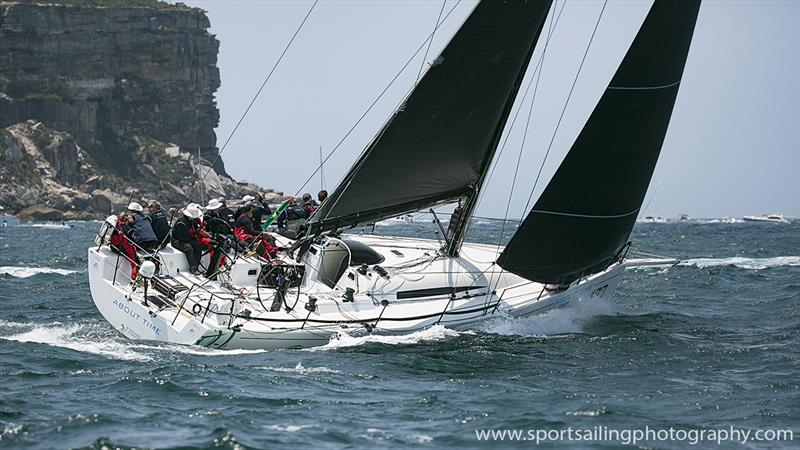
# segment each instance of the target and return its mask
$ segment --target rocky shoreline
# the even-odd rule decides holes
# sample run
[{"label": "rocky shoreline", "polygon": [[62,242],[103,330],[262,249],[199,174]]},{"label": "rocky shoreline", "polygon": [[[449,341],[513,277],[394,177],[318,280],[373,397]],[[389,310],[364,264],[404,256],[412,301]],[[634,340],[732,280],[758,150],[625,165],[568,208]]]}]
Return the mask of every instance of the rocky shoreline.
[{"label": "rocky shoreline", "polygon": [[208,30],[211,24],[203,10],[154,0],[0,0],[0,203],[4,214],[15,214],[24,220],[73,220],[101,218],[124,207],[130,198],[142,202],[155,198],[167,207],[217,197],[236,199],[248,194],[265,193],[269,199],[277,199],[282,194],[228,176],[218,153],[215,131],[220,116],[213,96],[221,83],[217,66],[218,40]]}]

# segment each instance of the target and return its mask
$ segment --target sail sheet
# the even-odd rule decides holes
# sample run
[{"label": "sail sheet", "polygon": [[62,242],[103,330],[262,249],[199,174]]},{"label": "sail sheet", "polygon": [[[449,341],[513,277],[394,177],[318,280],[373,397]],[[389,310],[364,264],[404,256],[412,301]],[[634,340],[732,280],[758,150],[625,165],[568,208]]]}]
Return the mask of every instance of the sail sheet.
[{"label": "sail sheet", "polygon": [[627,243],[657,162],[680,84],[700,4],[699,0],[670,1],[656,0],[611,82],[567,155],[529,214],[521,224],[497,261],[502,268],[530,280],[554,284],[566,284],[588,274],[604,270]]},{"label": "sail sheet", "polygon": [[309,234],[362,224],[419,210],[475,193],[478,181],[488,168],[551,4],[551,0],[487,0],[478,4],[402,105],[373,140],[344,178],[308,222]]}]

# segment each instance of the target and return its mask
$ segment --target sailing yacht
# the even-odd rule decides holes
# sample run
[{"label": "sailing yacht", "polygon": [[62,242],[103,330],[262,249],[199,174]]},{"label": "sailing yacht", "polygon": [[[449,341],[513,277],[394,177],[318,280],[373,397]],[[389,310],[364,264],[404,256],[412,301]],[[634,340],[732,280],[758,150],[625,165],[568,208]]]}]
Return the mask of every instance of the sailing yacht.
[{"label": "sailing yacht", "polygon": [[[336,188],[302,227],[295,240],[278,242],[293,251],[269,262],[252,253],[231,252],[213,280],[191,273],[183,254],[168,246],[140,266],[138,281],[127,280],[131,263],[108,246],[113,221],[104,224],[88,257],[91,294],[100,313],[126,337],[218,348],[265,349],[321,346],[343,331],[351,335],[409,333],[439,324],[458,329],[500,314],[521,317],[580,302],[591,302],[611,295],[627,268],[672,262],[664,259],[628,259],[629,239],[660,152],[680,83],[700,4],[699,0],[678,2],[656,0],[602,97],[551,180],[505,247],[468,243],[463,240],[513,105],[553,2],[510,0],[480,2],[402,104],[379,131]],[[441,240],[347,234],[346,230],[443,206],[458,205],[446,228],[437,220]]]}]

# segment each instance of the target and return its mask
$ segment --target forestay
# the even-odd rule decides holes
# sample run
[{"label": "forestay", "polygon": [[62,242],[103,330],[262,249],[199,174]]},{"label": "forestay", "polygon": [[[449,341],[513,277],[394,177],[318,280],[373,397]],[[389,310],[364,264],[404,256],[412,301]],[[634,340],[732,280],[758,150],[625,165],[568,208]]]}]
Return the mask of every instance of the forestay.
[{"label": "forestay", "polygon": [[530,280],[555,284],[569,283],[585,275],[605,270],[627,243],[655,167],[659,155],[678,91],[700,4],[699,0],[676,1],[656,0],[610,84],[559,168],[531,211],[498,259],[499,266]]}]

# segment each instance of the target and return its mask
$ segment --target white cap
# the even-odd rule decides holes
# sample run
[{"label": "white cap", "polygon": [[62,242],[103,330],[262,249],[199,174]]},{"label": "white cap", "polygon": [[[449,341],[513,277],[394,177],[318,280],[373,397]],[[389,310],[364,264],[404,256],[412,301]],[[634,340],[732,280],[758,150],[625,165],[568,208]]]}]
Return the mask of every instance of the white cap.
[{"label": "white cap", "polygon": [[242,198],[242,202],[246,202],[255,200],[255,197],[251,195],[246,195]]},{"label": "white cap", "polygon": [[222,204],[219,200],[215,199],[211,199],[208,204],[205,208],[208,211],[212,211],[217,209],[221,207],[223,205]]},{"label": "white cap", "polygon": [[136,202],[132,202],[128,205],[127,210],[142,212],[143,211],[143,207],[138,203]]},{"label": "white cap", "polygon": [[197,219],[203,217],[203,212],[201,208],[197,205],[193,203],[189,203],[183,210],[183,214],[188,217],[192,219]]}]

